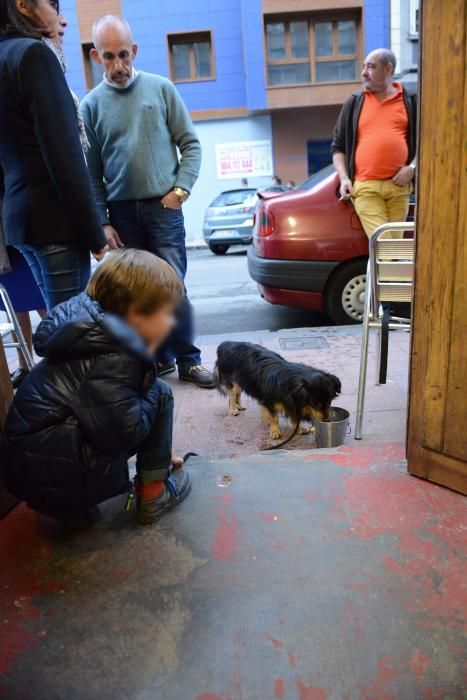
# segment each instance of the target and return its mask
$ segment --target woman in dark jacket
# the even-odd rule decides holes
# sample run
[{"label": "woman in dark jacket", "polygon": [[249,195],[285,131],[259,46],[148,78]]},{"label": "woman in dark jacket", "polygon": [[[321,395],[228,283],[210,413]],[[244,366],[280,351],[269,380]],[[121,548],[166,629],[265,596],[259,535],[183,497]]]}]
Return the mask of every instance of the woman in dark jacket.
[{"label": "woman in dark jacket", "polygon": [[79,135],[76,107],[56,56],[41,39],[56,22],[59,0],[2,0],[0,7],[0,161],[5,177],[3,216],[6,243],[17,247],[26,257],[49,308],[84,290],[90,274],[90,250],[99,259],[104,254],[106,243],[92,193]]}]

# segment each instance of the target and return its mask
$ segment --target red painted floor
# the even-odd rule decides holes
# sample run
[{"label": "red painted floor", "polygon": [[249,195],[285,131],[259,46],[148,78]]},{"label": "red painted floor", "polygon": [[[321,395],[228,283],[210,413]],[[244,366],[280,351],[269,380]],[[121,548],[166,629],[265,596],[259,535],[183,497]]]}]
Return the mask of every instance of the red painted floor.
[{"label": "red painted floor", "polygon": [[196,460],[191,467],[195,487],[188,501],[156,527],[138,528],[117,499],[105,505],[103,521],[92,531],[71,537],[42,535],[33,513],[23,505],[0,523],[0,696],[12,700],[257,700],[426,699],[465,698],[466,532],[466,501],[462,496],[407,475],[401,443],[360,446],[345,446],[337,450],[266,453],[226,460]]}]

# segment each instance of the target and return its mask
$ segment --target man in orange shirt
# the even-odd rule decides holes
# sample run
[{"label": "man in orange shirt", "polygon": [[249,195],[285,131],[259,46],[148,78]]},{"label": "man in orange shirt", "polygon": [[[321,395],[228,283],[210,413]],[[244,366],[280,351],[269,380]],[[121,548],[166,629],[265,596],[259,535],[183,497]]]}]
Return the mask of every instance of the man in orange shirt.
[{"label": "man in orange shirt", "polygon": [[415,97],[408,94],[403,86],[393,80],[396,62],[393,52],[387,49],[377,49],[369,54],[365,60],[362,72],[364,91],[352,95],[344,104],[334,131],[332,146],[333,162],[341,182],[340,192],[343,199],[352,199],[368,238],[379,225],[393,221],[406,221],[415,170],[416,142],[416,106]]}]

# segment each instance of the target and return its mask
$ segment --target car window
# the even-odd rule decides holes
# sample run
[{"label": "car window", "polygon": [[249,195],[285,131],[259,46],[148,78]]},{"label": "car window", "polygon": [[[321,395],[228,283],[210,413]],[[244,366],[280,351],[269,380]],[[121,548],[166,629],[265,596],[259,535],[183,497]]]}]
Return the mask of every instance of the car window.
[{"label": "car window", "polygon": [[254,201],[256,190],[252,189],[243,189],[224,192],[214,199],[210,206],[213,207],[222,207],[238,205],[246,203],[250,200]]},{"label": "car window", "polygon": [[331,164],[314,174],[313,174],[298,187],[299,190],[307,190],[311,189],[332,174],[334,170],[334,166]]},{"label": "car window", "polygon": [[274,192],[281,193],[290,192],[291,188],[281,185],[272,185],[274,186],[267,187],[261,190],[261,191],[266,192]]}]

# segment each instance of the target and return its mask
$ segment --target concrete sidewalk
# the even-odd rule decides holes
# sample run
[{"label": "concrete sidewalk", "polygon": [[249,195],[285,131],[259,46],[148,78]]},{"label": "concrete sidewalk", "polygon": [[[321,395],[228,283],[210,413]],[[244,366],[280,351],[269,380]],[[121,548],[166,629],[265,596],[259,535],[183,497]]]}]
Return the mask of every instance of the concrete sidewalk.
[{"label": "concrete sidewalk", "polygon": [[[215,391],[202,390],[192,385],[180,382],[175,374],[164,378],[172,386],[175,396],[175,449],[179,452],[195,451],[200,454],[226,456],[247,455],[270,446],[267,431],[260,418],[260,410],[255,401],[245,399],[248,410],[233,418],[228,415],[227,400]],[[291,361],[303,362],[336,374],[342,382],[342,394],[334,403],[350,411],[352,432],[354,428],[360,360],[361,326],[349,326],[290,329],[276,332],[262,331],[256,332],[202,336],[196,340],[202,351],[203,362],[210,368],[214,367],[217,345],[226,340],[237,340],[258,343],[279,353]],[[371,335],[363,438],[365,442],[405,442],[410,333],[392,331],[389,340],[388,380],[386,385],[375,387],[375,334]],[[286,450],[314,448],[314,436],[296,436]],[[7,357],[12,370],[18,365],[16,351],[8,350]],[[348,444],[355,443],[351,434],[347,439]],[[288,434],[285,424],[283,434]]]},{"label": "concrete sidewalk", "polygon": [[[228,416],[227,400],[214,391],[207,391],[178,381],[175,374],[166,378],[174,390],[176,407],[175,432],[175,447],[178,452],[195,451],[205,455],[234,456],[247,455],[270,446],[267,431],[260,418],[260,410],[255,401],[246,399],[248,410],[235,417]],[[303,328],[272,333],[264,332],[230,335],[228,339],[259,343],[279,353],[289,360],[303,362],[336,374],[342,381],[342,394],[334,403],[350,411],[352,432],[354,428],[360,359],[361,328],[357,326],[336,327]],[[410,334],[403,332],[390,333],[388,379],[387,385],[375,386],[375,337],[371,338],[363,438],[365,442],[405,442]],[[198,341],[203,353],[203,361],[210,369],[214,366],[217,345],[228,336],[203,336]],[[314,448],[314,436],[296,436],[286,450]],[[347,438],[348,444],[355,444],[352,435]],[[284,435],[289,434],[284,426]]]}]

